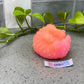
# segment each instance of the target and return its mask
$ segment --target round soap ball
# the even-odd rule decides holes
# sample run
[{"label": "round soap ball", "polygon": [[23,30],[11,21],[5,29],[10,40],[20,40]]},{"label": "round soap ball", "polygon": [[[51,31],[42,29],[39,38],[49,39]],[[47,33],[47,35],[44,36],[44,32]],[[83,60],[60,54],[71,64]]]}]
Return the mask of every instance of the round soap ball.
[{"label": "round soap ball", "polygon": [[63,30],[57,29],[55,25],[48,24],[48,25],[40,29],[38,30],[40,31],[37,31],[33,38],[33,48],[35,52],[39,55],[44,58],[51,59],[58,59],[62,58],[66,56],[70,48],[71,39],[69,35],[65,36],[65,31]]}]

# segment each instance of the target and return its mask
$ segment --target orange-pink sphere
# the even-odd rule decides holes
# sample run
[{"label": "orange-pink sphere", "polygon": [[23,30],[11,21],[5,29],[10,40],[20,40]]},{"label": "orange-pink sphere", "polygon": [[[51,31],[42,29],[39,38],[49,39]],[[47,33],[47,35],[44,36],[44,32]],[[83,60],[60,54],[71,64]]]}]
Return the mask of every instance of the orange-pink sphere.
[{"label": "orange-pink sphere", "polygon": [[66,56],[70,48],[71,40],[70,36],[68,34],[65,38],[65,31],[64,30],[56,29],[57,28],[53,25],[49,24],[48,25],[42,28],[38,31],[36,33],[33,39],[33,47],[34,51],[42,57],[49,59],[58,59],[62,58]]}]

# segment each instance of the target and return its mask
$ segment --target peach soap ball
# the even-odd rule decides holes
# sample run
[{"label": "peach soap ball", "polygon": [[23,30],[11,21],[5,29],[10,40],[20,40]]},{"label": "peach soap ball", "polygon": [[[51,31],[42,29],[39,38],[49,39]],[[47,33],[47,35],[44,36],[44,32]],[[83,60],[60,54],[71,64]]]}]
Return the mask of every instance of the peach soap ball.
[{"label": "peach soap ball", "polygon": [[68,34],[65,38],[65,31],[63,30],[57,29],[55,25],[48,24],[48,25],[40,29],[39,28],[39,32],[38,30],[34,36],[33,41],[33,48],[35,52],[39,55],[44,58],[51,59],[58,59],[62,58],[66,56],[70,48],[71,39],[69,35]]}]

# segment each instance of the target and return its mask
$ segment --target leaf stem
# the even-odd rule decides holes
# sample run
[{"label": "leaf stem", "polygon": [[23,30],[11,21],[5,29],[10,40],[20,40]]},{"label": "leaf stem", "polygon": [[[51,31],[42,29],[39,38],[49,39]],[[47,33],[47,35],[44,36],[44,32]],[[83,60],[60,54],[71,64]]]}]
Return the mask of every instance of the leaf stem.
[{"label": "leaf stem", "polygon": [[[6,43],[11,41],[18,37],[25,35],[35,30],[36,30],[36,28],[31,28],[31,30],[27,28],[26,30],[25,28],[23,33],[21,30],[14,33],[15,34],[11,36],[5,41],[0,41],[0,43]],[[69,30],[67,31],[76,32],[84,32],[84,30],[78,30],[80,31],[73,29],[75,30],[71,29],[68,29]],[[67,30],[67,29],[61,29],[63,30]],[[60,26],[58,27],[62,27],[64,26]],[[80,24],[80,26],[81,26],[81,25]],[[82,24],[82,26],[83,26],[83,25]],[[38,30],[39,29],[37,29],[37,30]]]},{"label": "leaf stem", "polygon": [[0,41],[0,43],[6,43],[6,41]]},{"label": "leaf stem", "polygon": [[[16,32],[15,31],[15,35],[22,32],[21,30]],[[24,28],[24,32],[30,29],[27,29],[29,28],[25,29]]]},{"label": "leaf stem", "polygon": [[31,17],[31,21],[33,25],[36,29],[38,29],[34,23],[32,17],[33,16],[29,16]]},{"label": "leaf stem", "polygon": [[32,30],[24,29],[25,32],[23,33],[21,30],[15,33],[13,33],[15,34],[11,36],[5,41],[0,41],[0,43],[7,43],[13,40],[18,37],[25,35],[32,31],[37,30],[34,28],[30,29]]},{"label": "leaf stem", "polygon": [[7,40],[7,42],[9,42],[15,39],[16,38],[15,35],[10,36]]},{"label": "leaf stem", "polygon": [[66,22],[64,22],[64,29],[68,29],[66,27]]},{"label": "leaf stem", "polygon": [[18,25],[22,31],[23,33],[24,31],[20,24],[19,23],[17,18],[15,16],[16,20],[16,21]]},{"label": "leaf stem", "polygon": [[80,24],[82,25],[78,25],[77,28],[83,27],[84,25],[84,24]]},{"label": "leaf stem", "polygon": [[[64,26],[62,26],[56,25],[56,27],[64,28]],[[75,28],[73,27],[65,26],[68,28],[73,29]]]},{"label": "leaf stem", "polygon": [[23,33],[17,35],[17,37],[19,37],[27,34],[32,31],[34,30],[30,30],[28,31],[27,31]]},{"label": "leaf stem", "polygon": [[84,32],[84,30],[69,30],[67,31],[76,32]]},{"label": "leaf stem", "polygon": [[26,18],[25,19],[26,23],[29,29],[30,28],[31,28]]},{"label": "leaf stem", "polygon": [[[43,12],[42,17],[43,15],[44,20],[45,19],[45,15],[47,15]],[[45,23],[43,21],[43,26],[45,26]]]},{"label": "leaf stem", "polygon": [[75,28],[78,32],[79,30],[77,26],[77,24],[75,24]]}]

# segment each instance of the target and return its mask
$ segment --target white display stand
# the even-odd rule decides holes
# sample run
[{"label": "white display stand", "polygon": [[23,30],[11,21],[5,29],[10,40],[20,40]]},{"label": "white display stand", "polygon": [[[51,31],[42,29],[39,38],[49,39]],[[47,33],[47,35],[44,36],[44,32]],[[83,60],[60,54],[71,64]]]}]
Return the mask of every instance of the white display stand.
[{"label": "white display stand", "polygon": [[[5,19],[5,23],[7,28],[18,28],[18,26],[15,20],[15,17],[13,15],[14,8],[17,6],[19,6],[25,9],[31,9],[31,0],[4,0],[4,7]],[[30,21],[31,23],[30,18],[26,19],[28,20],[29,24],[31,24]],[[23,27],[27,27],[27,26],[24,21]]]}]

